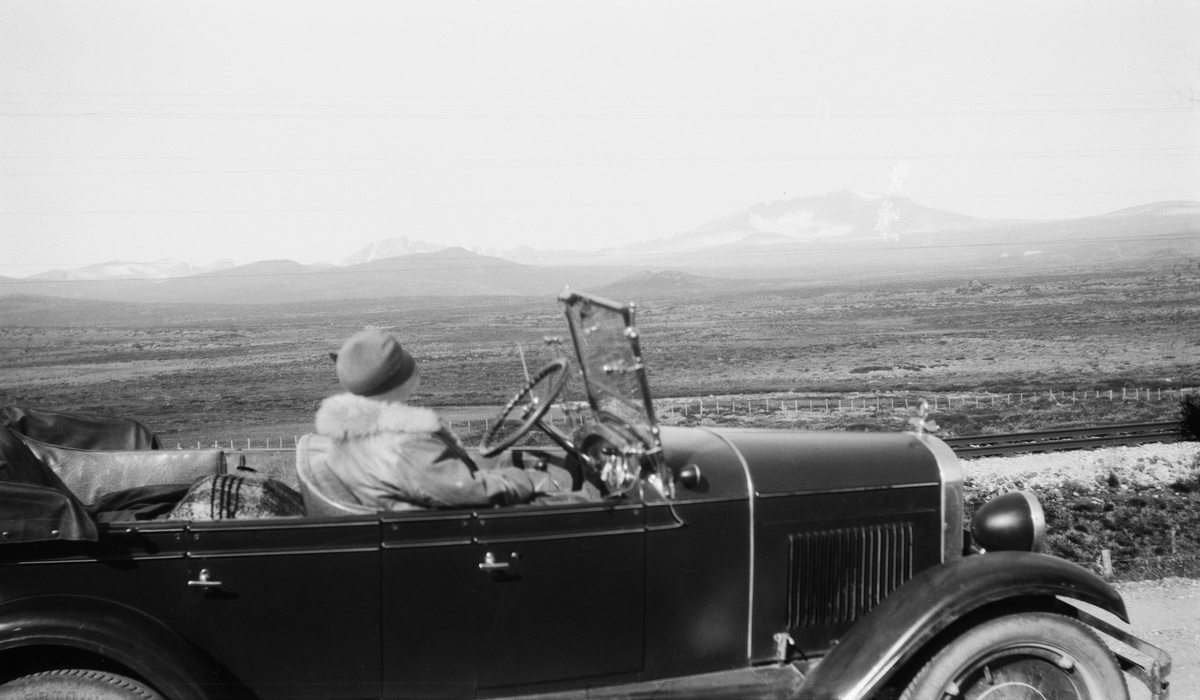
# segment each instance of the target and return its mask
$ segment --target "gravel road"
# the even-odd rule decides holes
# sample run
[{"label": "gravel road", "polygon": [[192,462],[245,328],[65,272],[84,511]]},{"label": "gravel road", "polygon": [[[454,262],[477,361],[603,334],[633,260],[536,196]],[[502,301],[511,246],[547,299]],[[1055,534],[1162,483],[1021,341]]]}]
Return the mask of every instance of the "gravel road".
[{"label": "gravel road", "polygon": [[[1170,696],[1175,700],[1193,700],[1200,697],[1200,580],[1177,578],[1168,578],[1160,580],[1133,582],[1116,584],[1126,603],[1132,622],[1130,629],[1135,635],[1167,651],[1172,657],[1173,669],[1169,677],[1171,682]],[[1129,686],[1134,699],[1150,698],[1146,689],[1135,681]],[[1115,618],[1105,617],[1115,623]]]}]

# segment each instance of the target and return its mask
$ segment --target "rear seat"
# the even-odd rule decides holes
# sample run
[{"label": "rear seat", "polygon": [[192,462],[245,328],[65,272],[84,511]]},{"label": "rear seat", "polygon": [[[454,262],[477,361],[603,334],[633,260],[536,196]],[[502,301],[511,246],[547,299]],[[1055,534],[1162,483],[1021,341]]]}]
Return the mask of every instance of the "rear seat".
[{"label": "rear seat", "polygon": [[224,452],[220,450],[83,450],[50,445],[22,435],[21,438],[39,460],[53,470],[78,499],[89,506],[102,495],[136,487],[169,484],[190,484],[204,477],[226,473],[227,467]]}]

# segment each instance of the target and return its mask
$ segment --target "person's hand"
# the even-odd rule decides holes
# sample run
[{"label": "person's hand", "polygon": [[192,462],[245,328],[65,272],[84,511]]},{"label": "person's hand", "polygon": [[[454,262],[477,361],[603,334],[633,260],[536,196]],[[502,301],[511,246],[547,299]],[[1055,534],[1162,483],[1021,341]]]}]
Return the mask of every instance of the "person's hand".
[{"label": "person's hand", "polygon": [[534,483],[535,492],[539,494],[549,494],[563,492],[568,492],[572,490],[572,478],[569,472],[563,468],[551,465],[546,465],[541,468],[527,468],[525,471]]}]

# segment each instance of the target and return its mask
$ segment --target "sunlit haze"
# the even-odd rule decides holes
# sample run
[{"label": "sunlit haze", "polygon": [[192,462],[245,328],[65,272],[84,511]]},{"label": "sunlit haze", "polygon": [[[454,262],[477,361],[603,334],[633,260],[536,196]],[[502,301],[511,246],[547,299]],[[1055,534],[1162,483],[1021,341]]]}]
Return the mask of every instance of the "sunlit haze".
[{"label": "sunlit haze", "polygon": [[1051,3],[1035,2],[854,3],[564,2],[92,2],[0,1],[0,275],[15,277],[111,260],[341,261],[366,244],[393,236],[467,247],[597,248],[670,236],[761,201],[853,190],[907,197],[927,205],[984,218],[1054,219],[1094,215],[1161,200],[1200,200],[1200,4],[1192,2]]}]

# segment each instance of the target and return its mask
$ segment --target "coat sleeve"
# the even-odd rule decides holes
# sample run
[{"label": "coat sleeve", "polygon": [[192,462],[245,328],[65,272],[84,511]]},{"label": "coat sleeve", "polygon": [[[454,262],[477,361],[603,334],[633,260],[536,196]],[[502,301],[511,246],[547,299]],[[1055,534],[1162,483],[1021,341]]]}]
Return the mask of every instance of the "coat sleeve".
[{"label": "coat sleeve", "polygon": [[526,471],[513,467],[481,468],[474,463],[458,441],[449,431],[444,430],[414,439],[410,439],[405,447],[406,459],[412,461],[419,488],[441,506],[470,506],[507,505],[529,502],[535,496],[535,485]]}]

